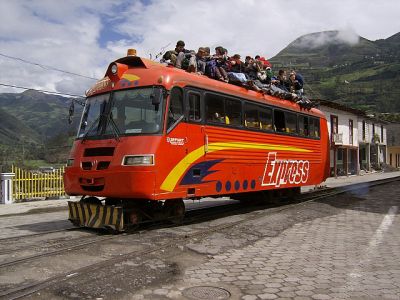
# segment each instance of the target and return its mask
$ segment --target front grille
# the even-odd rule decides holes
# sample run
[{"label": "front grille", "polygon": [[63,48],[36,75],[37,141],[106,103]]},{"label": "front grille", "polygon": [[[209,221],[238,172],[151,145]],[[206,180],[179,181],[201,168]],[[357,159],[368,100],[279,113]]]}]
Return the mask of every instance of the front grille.
[{"label": "front grille", "polygon": [[91,186],[81,185],[81,188],[86,191],[92,192],[96,192],[101,191],[104,189],[104,185],[96,186]]},{"label": "front grille", "polygon": [[108,168],[110,164],[110,161],[100,161],[97,165],[97,170],[103,170]]},{"label": "front grille", "polygon": [[91,170],[92,166],[92,163],[90,162],[82,162],[82,169],[85,170]]},{"label": "front grille", "polygon": [[113,147],[99,147],[95,148],[86,148],[84,152],[84,157],[104,156],[113,156],[115,148]]}]

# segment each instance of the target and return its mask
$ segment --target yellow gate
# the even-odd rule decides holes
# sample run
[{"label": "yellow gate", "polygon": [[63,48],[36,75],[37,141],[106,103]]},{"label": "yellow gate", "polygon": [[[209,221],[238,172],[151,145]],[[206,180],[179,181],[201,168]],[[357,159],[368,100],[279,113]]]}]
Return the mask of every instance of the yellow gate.
[{"label": "yellow gate", "polygon": [[40,197],[52,197],[61,196],[65,195],[64,184],[63,179],[64,167],[57,169],[50,173],[39,173],[27,171],[17,167],[12,166],[12,172],[16,175],[13,179],[13,200],[26,199]]}]

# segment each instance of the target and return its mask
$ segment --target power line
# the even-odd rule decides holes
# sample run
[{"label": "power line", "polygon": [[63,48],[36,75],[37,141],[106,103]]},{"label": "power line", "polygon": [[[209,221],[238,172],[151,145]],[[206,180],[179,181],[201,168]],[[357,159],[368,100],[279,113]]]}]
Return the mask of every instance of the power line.
[{"label": "power line", "polygon": [[31,88],[19,86],[13,85],[8,84],[0,83],[0,86],[3,86],[16,88],[28,90],[32,90],[40,92],[48,93],[58,95],[71,96],[77,98],[85,98],[84,96],[72,94],[56,92],[52,91],[43,90]]},{"label": "power line", "polygon": [[99,80],[99,79],[92,77],[83,75],[76,73],[63,70],[50,66],[45,65],[29,61],[21,58],[15,57],[0,53],[0,56],[5,57],[9,59],[17,60],[22,62],[40,67],[44,69],[52,70],[68,74],[85,78],[95,80]]}]

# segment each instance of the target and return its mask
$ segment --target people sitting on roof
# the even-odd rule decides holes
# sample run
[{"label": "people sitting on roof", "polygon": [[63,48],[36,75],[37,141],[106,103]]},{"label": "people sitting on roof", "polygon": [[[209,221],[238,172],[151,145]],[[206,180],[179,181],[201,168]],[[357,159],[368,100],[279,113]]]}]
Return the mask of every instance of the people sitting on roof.
[{"label": "people sitting on roof", "polygon": [[227,63],[227,72],[229,80],[230,83],[238,85],[242,85],[248,82],[248,77],[246,73],[245,74],[246,68],[244,62],[241,61],[241,57],[239,54],[235,54],[230,58],[229,59]]},{"label": "people sitting on roof", "polygon": [[304,93],[303,86],[304,88],[304,80],[301,74],[297,73],[295,70],[291,70],[291,74],[293,73],[295,76],[295,80],[297,81],[300,88],[298,91],[299,91],[299,95],[302,96]]},{"label": "people sitting on roof", "polygon": [[246,56],[245,62],[241,61],[241,57],[238,53],[228,58],[228,52],[224,47],[220,46],[215,48],[215,54],[211,56],[209,47],[200,47],[196,53],[185,49],[185,43],[182,41],[178,41],[174,50],[167,51],[164,55],[162,61],[168,62],[178,68],[186,70],[189,72],[195,72],[200,75],[205,75],[211,78],[227,82],[260,92],[296,102],[303,108],[309,109],[313,106],[310,100],[305,97],[303,88],[304,84],[304,80],[301,75],[292,70],[288,79],[285,70],[279,70],[278,75],[274,78],[271,63],[263,57],[256,55],[254,59],[250,56]]},{"label": "people sitting on roof", "polygon": [[302,96],[302,91],[301,91],[303,87],[298,80],[296,80],[295,76],[296,76],[295,72],[291,72],[289,76],[288,84],[288,88],[291,93],[295,93],[298,97]]},{"label": "people sitting on roof", "polygon": [[206,74],[211,78],[213,78],[221,81],[228,82],[228,75],[226,71],[227,54],[227,50],[221,46],[219,46],[215,48],[215,55],[211,56],[207,64],[206,69]]},{"label": "people sitting on roof", "polygon": [[197,69],[197,73],[200,75],[205,75],[206,73],[206,68],[208,56],[206,51],[205,47],[200,47],[196,55]]},{"label": "people sitting on roof", "polygon": [[167,51],[163,56],[163,61],[165,62],[170,61],[171,64],[178,68],[186,70],[189,72],[196,72],[197,68],[196,57],[195,58],[196,55],[194,51],[185,49],[185,45],[184,41],[180,40],[179,40],[176,45],[175,49],[173,50]]}]

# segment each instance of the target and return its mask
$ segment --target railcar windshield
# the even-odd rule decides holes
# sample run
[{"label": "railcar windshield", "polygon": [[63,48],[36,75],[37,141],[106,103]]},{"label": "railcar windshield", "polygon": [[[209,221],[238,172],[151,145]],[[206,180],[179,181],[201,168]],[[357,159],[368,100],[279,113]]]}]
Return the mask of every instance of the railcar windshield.
[{"label": "railcar windshield", "polygon": [[91,97],[87,99],[78,134],[79,138],[114,136],[126,135],[149,134],[153,134],[160,133],[162,129],[163,104],[164,104],[162,88],[148,87],[128,90],[123,90]]}]

